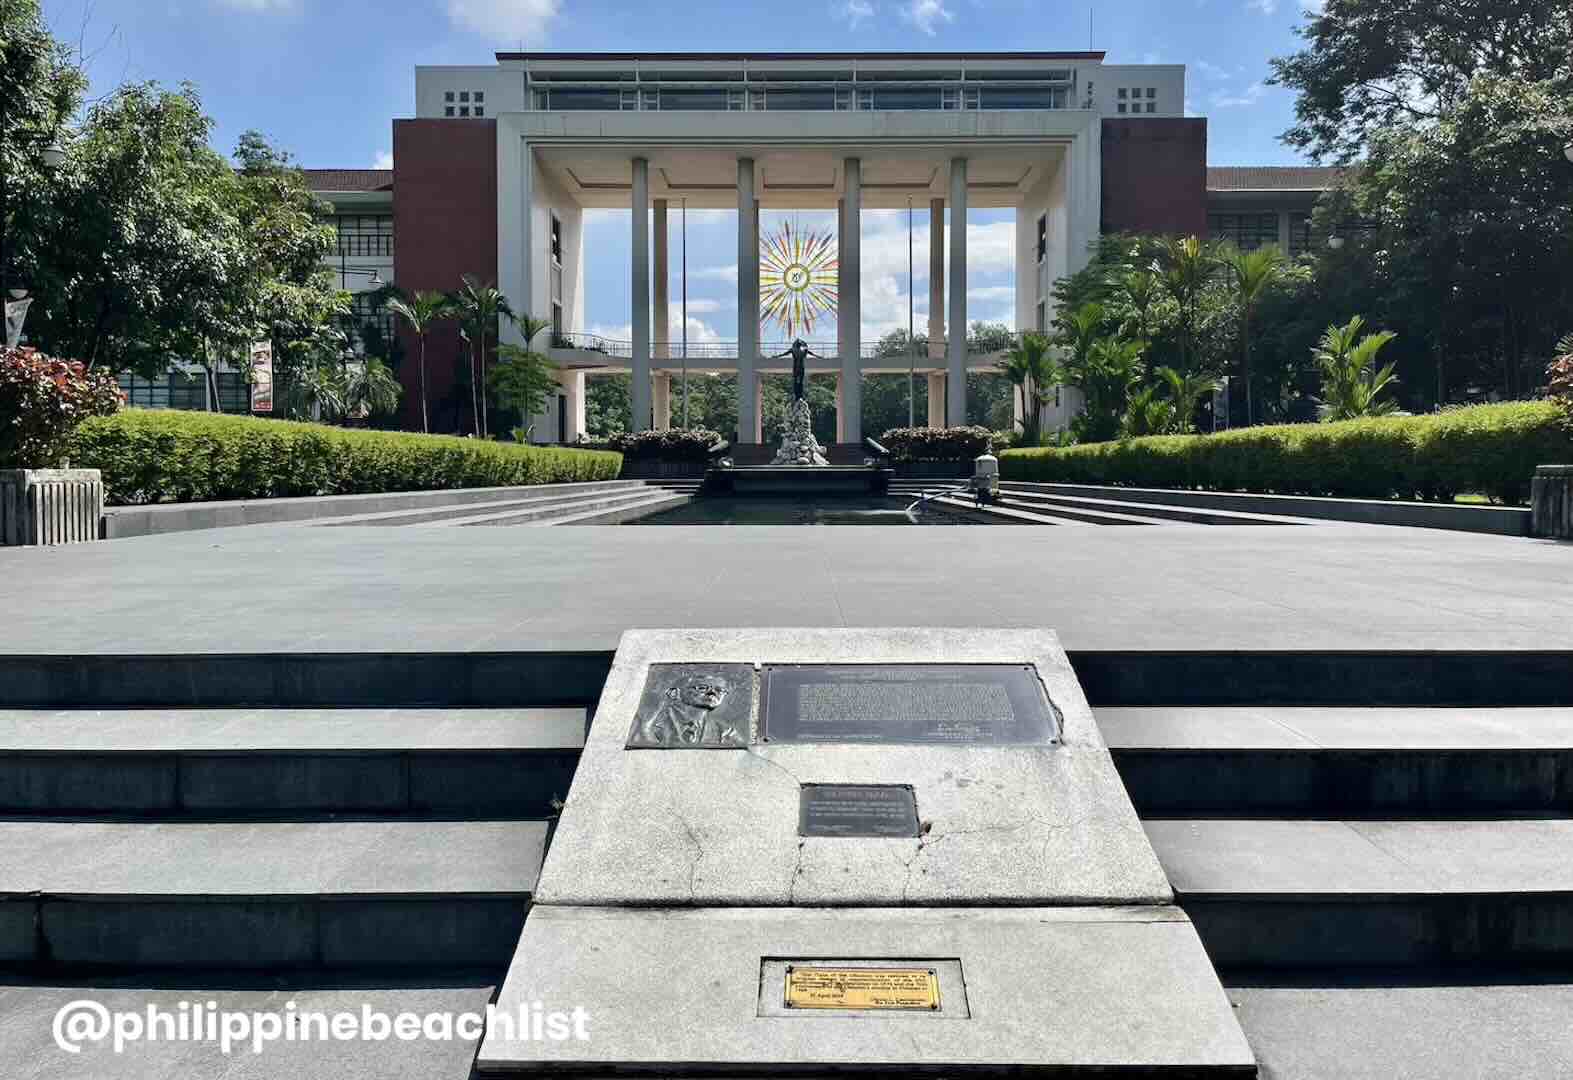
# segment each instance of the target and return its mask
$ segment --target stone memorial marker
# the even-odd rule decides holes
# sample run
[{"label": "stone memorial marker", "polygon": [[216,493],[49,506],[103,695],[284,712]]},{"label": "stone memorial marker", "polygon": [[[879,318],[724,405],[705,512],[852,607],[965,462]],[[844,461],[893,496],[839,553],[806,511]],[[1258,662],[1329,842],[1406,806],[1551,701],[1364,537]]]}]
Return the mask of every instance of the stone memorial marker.
[{"label": "stone memorial marker", "polygon": [[558,1043],[488,1034],[476,1062],[480,1073],[735,1074],[739,1071],[1057,1071],[1254,1075],[1254,1060],[1197,936],[1173,894],[1122,786],[1073,671],[1053,634],[1034,630],[629,630],[616,654],[498,1006],[584,1007],[590,1015],[590,1041]]}]

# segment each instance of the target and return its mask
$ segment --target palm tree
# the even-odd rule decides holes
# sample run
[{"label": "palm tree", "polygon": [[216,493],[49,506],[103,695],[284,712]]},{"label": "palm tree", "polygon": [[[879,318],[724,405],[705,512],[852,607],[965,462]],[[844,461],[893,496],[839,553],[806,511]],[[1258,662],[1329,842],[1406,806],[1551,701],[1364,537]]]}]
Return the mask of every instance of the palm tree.
[{"label": "palm tree", "polygon": [[451,316],[449,298],[443,294],[435,291],[420,291],[409,298],[395,297],[388,300],[386,306],[394,315],[407,323],[418,338],[419,348],[419,391],[423,432],[429,433],[428,401],[426,371],[426,343],[428,333],[434,323]]},{"label": "palm tree", "polygon": [[1041,445],[1041,411],[1047,400],[1048,388],[1059,380],[1059,369],[1049,354],[1050,342],[1045,336],[1034,332],[1022,334],[1018,344],[997,364],[1017,389],[1021,397],[1023,436],[1030,446]]},{"label": "palm tree", "polygon": [[1181,340],[1181,368],[1188,371],[1193,367],[1191,354],[1194,350],[1198,301],[1207,283],[1219,266],[1218,249],[1194,236],[1180,238],[1169,238],[1161,242],[1153,269],[1162,287],[1179,306],[1182,335]]},{"label": "palm tree", "polygon": [[1087,441],[1104,441],[1118,434],[1121,421],[1126,412],[1132,390],[1142,379],[1142,361],[1149,343],[1117,336],[1095,338],[1082,356],[1074,356],[1066,362],[1066,379],[1084,393],[1086,408],[1078,420],[1080,436]]},{"label": "palm tree", "polygon": [[1194,432],[1194,419],[1202,398],[1217,389],[1217,381],[1207,374],[1182,375],[1178,370],[1167,366],[1160,366],[1154,370],[1153,374],[1167,391],[1174,406],[1173,429],[1178,435]]},{"label": "palm tree", "polygon": [[1121,291],[1136,313],[1136,336],[1144,340],[1150,340],[1149,325],[1151,309],[1158,300],[1160,285],[1158,276],[1151,269],[1134,271],[1116,278],[1112,283]]},{"label": "palm tree", "polygon": [[452,304],[471,331],[472,342],[479,358],[479,374],[475,370],[475,360],[471,364],[473,397],[475,387],[479,386],[480,401],[472,404],[475,415],[476,434],[483,438],[489,437],[486,422],[486,395],[485,384],[488,335],[497,333],[501,318],[513,319],[514,315],[507,297],[493,285],[481,282],[475,275],[464,275],[461,279],[461,288],[452,296]]},{"label": "palm tree", "polygon": [[1330,325],[1313,354],[1323,374],[1321,408],[1322,420],[1329,421],[1388,415],[1398,408],[1392,401],[1379,401],[1378,397],[1395,379],[1396,362],[1378,370],[1375,365],[1378,353],[1397,336],[1389,331],[1361,336],[1366,324],[1362,316],[1355,316],[1347,325]]},{"label": "palm tree", "polygon": [[1230,270],[1235,283],[1241,315],[1242,369],[1245,385],[1247,420],[1248,426],[1254,424],[1253,370],[1251,360],[1251,323],[1256,307],[1265,293],[1284,277],[1287,265],[1283,253],[1275,246],[1267,245],[1246,253],[1232,246],[1224,251],[1224,261]]},{"label": "palm tree", "polygon": [[1177,412],[1175,402],[1158,397],[1160,386],[1152,384],[1131,395],[1121,422],[1120,434],[1124,439],[1169,433],[1175,425]]},{"label": "palm tree", "polygon": [[397,407],[403,392],[403,388],[388,366],[380,359],[372,357],[346,364],[343,382],[343,403],[346,414],[350,416],[362,416],[374,413],[390,413]]}]

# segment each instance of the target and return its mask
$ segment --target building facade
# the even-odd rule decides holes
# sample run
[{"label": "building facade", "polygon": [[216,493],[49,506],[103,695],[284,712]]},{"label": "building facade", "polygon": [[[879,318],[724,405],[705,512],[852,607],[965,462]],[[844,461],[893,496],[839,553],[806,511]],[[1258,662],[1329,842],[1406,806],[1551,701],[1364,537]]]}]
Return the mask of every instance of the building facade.
[{"label": "building facade", "polygon": [[[585,378],[612,372],[631,373],[634,429],[670,426],[674,378],[682,371],[736,373],[739,444],[761,441],[761,375],[789,370],[784,341],[768,341],[757,317],[740,315],[737,341],[685,348],[669,322],[670,228],[679,207],[737,212],[737,311],[760,311],[760,209],[836,210],[839,280],[836,340],[815,342],[811,368],[837,378],[837,442],[858,444],[863,377],[886,370],[861,332],[861,216],[864,209],[917,207],[931,211],[928,352],[915,366],[929,381],[930,425],[965,422],[965,372],[994,368],[998,354],[968,352],[966,334],[946,331],[968,326],[966,216],[973,209],[1011,209],[1016,219],[1015,323],[1018,329],[1046,329],[1053,321],[1052,282],[1085,266],[1095,237],[1113,231],[1227,236],[1248,247],[1271,241],[1294,253],[1311,246],[1309,209],[1331,178],[1328,170],[1208,169],[1206,119],[1184,116],[1185,69],[1171,65],[1110,66],[1099,52],[942,54],[498,54],[495,65],[417,68],[416,116],[393,123],[394,170],[386,174],[323,172],[312,183],[340,215],[341,257],[409,291],[455,289],[464,273],[495,282],[516,308],[547,321],[548,329],[533,343],[557,364],[558,393],[532,427],[536,442],[573,442],[585,437]],[[627,209],[631,239],[629,341],[587,336],[583,226],[586,209]],[[468,430],[466,373],[457,333],[450,325],[428,337],[428,400],[437,430]],[[414,365],[404,364],[407,427],[418,417]],[[1050,427],[1067,425],[1077,405],[1068,392],[1045,418]],[[505,326],[502,340],[523,343]]]}]

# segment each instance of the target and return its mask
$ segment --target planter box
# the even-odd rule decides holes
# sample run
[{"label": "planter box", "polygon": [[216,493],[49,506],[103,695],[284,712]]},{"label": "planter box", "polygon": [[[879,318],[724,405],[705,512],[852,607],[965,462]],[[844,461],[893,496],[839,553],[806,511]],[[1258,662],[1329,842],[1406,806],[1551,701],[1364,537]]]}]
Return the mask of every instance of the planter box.
[{"label": "planter box", "polygon": [[41,469],[37,470],[0,470],[0,546],[48,546],[99,540],[104,503],[104,487],[100,471],[85,469]]},{"label": "planter box", "polygon": [[1532,492],[1532,532],[1533,536],[1568,540],[1573,538],[1573,465],[1539,466],[1533,479]]}]

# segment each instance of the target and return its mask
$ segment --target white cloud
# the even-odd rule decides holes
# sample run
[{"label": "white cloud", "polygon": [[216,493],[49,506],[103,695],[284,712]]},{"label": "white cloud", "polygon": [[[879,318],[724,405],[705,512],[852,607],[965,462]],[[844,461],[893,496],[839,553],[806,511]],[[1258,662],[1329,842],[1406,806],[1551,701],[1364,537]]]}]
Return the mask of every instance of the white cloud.
[{"label": "white cloud", "polygon": [[904,17],[916,25],[919,30],[932,37],[935,33],[937,24],[953,21],[954,16],[944,5],[943,0],[910,0],[902,13]]},{"label": "white cloud", "polygon": [[832,6],[831,12],[834,19],[845,22],[853,29],[857,28],[863,21],[873,18],[876,13],[876,7],[867,0],[845,0]]},{"label": "white cloud", "polygon": [[1205,60],[1199,60],[1192,66],[1202,75],[1208,78],[1219,80],[1227,79],[1229,75],[1226,69]]},{"label": "white cloud", "polygon": [[1276,12],[1278,5],[1278,0],[1247,0],[1247,9],[1257,11],[1265,15],[1270,15]]},{"label": "white cloud", "polygon": [[[717,342],[721,340],[719,333],[715,328],[691,314],[688,320],[688,340],[691,346]],[[633,334],[631,323],[614,326],[597,325],[590,327],[587,333],[599,336],[615,342],[628,342],[632,340]],[[681,341],[681,321],[679,312],[674,309],[671,322],[671,331],[673,343]]]},{"label": "white cloud", "polygon": [[1014,304],[1016,296],[1016,290],[1014,286],[1000,285],[969,288],[968,293],[969,305],[975,303],[982,305],[997,306],[1003,304]]},{"label": "white cloud", "polygon": [[1266,90],[1265,84],[1258,82],[1250,85],[1237,94],[1226,91],[1220,91],[1213,94],[1211,98],[1211,104],[1213,108],[1251,107],[1259,102]]},{"label": "white cloud", "polygon": [[391,170],[394,166],[392,153],[389,151],[380,151],[376,154],[372,168],[379,170]]},{"label": "white cloud", "polygon": [[[496,39],[532,41],[544,36],[547,26],[558,13],[560,0],[447,0],[447,9],[451,20],[461,28]],[[247,0],[247,2],[268,2],[268,0]]]},{"label": "white cloud", "polygon": [[727,266],[709,267],[690,271],[689,276],[690,280],[720,280],[736,285],[738,278],[738,269],[735,263]]}]

